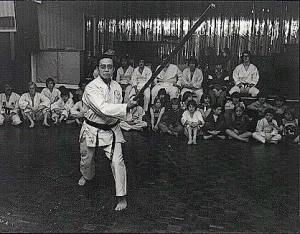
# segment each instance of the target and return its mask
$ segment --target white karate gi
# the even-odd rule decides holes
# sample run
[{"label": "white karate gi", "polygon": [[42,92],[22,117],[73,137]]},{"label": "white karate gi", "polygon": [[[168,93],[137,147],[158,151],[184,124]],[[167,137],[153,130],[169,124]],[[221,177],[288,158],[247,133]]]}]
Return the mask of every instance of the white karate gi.
[{"label": "white karate gi", "polygon": [[[146,122],[142,120],[142,118],[145,114],[145,113],[144,109],[140,106],[138,106],[134,108],[130,110],[130,111],[127,115],[127,117],[125,121],[121,121],[120,124],[121,129],[128,131],[131,130],[137,130],[139,131],[143,129],[141,128],[147,127],[147,123]],[[130,124],[127,122],[132,122],[132,124]]]},{"label": "white karate gi", "polygon": [[[96,137],[98,132],[98,146],[103,149],[107,157],[112,160],[111,163],[112,172],[115,180],[116,192],[116,196],[124,196],[127,192],[127,184],[126,169],[123,158],[121,143],[125,143],[119,124],[112,128],[116,137],[116,142],[114,152],[111,159],[111,155],[113,136],[112,132],[99,129],[89,125],[84,121],[80,134],[80,151],[81,157],[80,166],[80,170],[84,178],[88,180],[92,179],[95,174],[94,154],[96,145]],[[109,87],[99,76],[86,86],[82,100],[87,107],[87,111],[84,117],[93,122],[110,125],[115,124],[120,119],[126,119],[126,110],[127,104],[122,104],[122,90],[120,86],[116,81],[112,80]]]},{"label": "white karate gi", "polygon": [[[10,96],[8,101],[5,93],[1,93],[0,96],[0,125],[3,125],[4,121],[4,120],[8,120],[11,119],[12,123],[12,125],[18,125],[22,122],[18,113],[19,107],[19,100],[20,96],[14,92],[12,92]],[[4,105],[9,108],[11,109],[9,114],[5,114],[5,112]]]},{"label": "white karate gi", "polygon": [[50,88],[45,87],[47,88],[44,88],[41,92],[41,94],[45,96],[50,100],[50,104],[54,103],[54,102],[58,101],[59,97],[60,99],[60,94],[61,94],[60,90],[54,87],[52,91],[52,92],[48,89]]},{"label": "white karate gi", "polygon": [[[33,119],[34,120],[38,120],[42,119],[43,115],[44,114],[50,110],[50,100],[46,97],[40,93],[36,92],[36,93],[32,102],[32,100],[29,93],[23,93],[19,100],[19,106],[23,114],[24,118],[27,118],[26,114],[30,114]],[[28,106],[35,107],[43,106],[44,107],[40,110],[35,112],[28,108]]]},{"label": "white karate gi", "polygon": [[83,105],[83,102],[81,101],[77,101],[79,102],[76,102],[74,106],[70,109],[70,115],[75,118],[83,118],[86,111],[87,111],[87,107]]},{"label": "white karate gi", "polygon": [[[132,81],[132,86],[137,86],[137,88],[138,92],[151,77],[152,76],[152,72],[150,68],[146,66],[144,66],[142,73],[140,73],[139,68],[140,67],[135,68],[133,73],[131,83]],[[149,104],[150,100],[150,88],[148,87],[144,92],[144,111],[146,112],[148,109]],[[130,97],[131,96],[137,93],[136,92],[135,89],[132,89],[130,93]]]},{"label": "white karate gi", "polygon": [[132,74],[134,70],[134,68],[133,67],[129,65],[125,72],[123,68],[124,67],[119,67],[117,71],[116,80],[123,88],[125,87],[124,103],[126,103],[130,100],[129,99],[130,92],[132,88],[131,84]]},{"label": "white karate gi", "polygon": [[60,118],[61,115],[63,115],[65,116],[65,120],[69,117],[71,108],[74,106],[74,102],[73,102],[72,98],[69,98],[66,103],[61,97],[58,101],[54,102],[51,106],[51,112],[53,121],[56,117],[59,118]]},{"label": "white karate gi", "polygon": [[191,86],[195,89],[186,88],[182,88],[181,93],[181,95],[182,97],[185,92],[189,91],[196,94],[197,98],[197,102],[199,105],[202,96],[203,94],[202,81],[203,83],[203,75],[202,71],[198,68],[196,68],[193,74],[193,77],[191,77],[191,71],[189,67],[184,69],[182,76],[178,83],[180,86],[187,85],[193,85]]},{"label": "white karate gi", "polygon": [[239,64],[234,70],[233,73],[233,77],[235,84],[235,86],[230,89],[229,93],[230,95],[235,92],[240,92],[241,91],[238,85],[242,83],[247,83],[255,85],[249,89],[249,95],[250,93],[252,97],[258,96],[257,95],[259,92],[259,90],[255,87],[257,84],[259,80],[259,73],[256,66],[252,64],[250,64],[247,71],[246,70],[243,64]]},{"label": "white karate gi", "polygon": [[165,68],[161,71],[155,80],[156,85],[152,88],[152,104],[154,104],[154,100],[158,93],[161,88],[165,88],[168,95],[169,94],[170,95],[170,99],[179,97],[179,90],[177,87],[173,86],[173,84],[179,82],[177,81],[181,79],[182,74],[181,70],[175,65],[174,64],[170,64],[167,68],[168,69]]},{"label": "white karate gi", "polygon": [[[281,140],[281,135],[279,134],[277,129],[269,124],[266,118],[262,118],[264,119],[258,120],[256,128],[256,132],[252,133],[252,137],[257,140],[265,144],[266,138],[268,138],[273,141],[277,141]],[[277,126],[278,126],[276,120],[273,119],[272,122],[274,124]]]},{"label": "white karate gi", "polygon": [[189,111],[187,109],[183,114],[181,120],[182,125],[185,125],[187,121],[194,123],[196,123],[200,121],[201,121],[201,124],[196,127],[199,128],[204,125],[204,122],[201,112],[197,110],[194,113],[192,118],[191,115]]}]

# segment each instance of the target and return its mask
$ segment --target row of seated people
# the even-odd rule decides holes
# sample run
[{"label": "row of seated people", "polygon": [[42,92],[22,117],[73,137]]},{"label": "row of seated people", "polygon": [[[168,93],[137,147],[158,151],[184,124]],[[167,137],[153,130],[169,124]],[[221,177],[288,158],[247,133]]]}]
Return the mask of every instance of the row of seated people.
[{"label": "row of seated people", "polygon": [[4,125],[4,122],[9,122],[13,125],[18,125],[22,123],[22,120],[28,120],[30,124],[29,127],[33,128],[36,122],[42,120],[45,127],[50,127],[49,120],[53,120],[53,124],[57,125],[63,121],[69,120],[71,122],[75,122],[80,125],[82,123],[85,111],[84,106],[81,100],[83,89],[79,88],[75,94],[78,100],[74,105],[73,95],[66,87],[62,86],[58,89],[54,87],[55,83],[52,78],[48,78],[46,82],[46,87],[40,92],[42,93],[37,92],[37,85],[33,82],[29,82],[28,87],[28,91],[20,96],[20,95],[12,91],[12,88],[10,84],[5,84],[4,89],[4,93],[0,93],[0,125]]},{"label": "row of seated people", "polygon": [[[197,104],[199,104],[202,96],[204,92],[208,92],[214,104],[224,105],[226,100],[226,95],[236,92],[243,94],[249,94],[255,98],[259,92],[258,88],[256,87],[259,80],[259,74],[255,65],[251,64],[250,57],[251,55],[249,51],[244,51],[242,57],[242,63],[235,68],[232,74],[229,74],[223,67],[223,61],[221,60],[216,61],[215,69],[207,74],[203,74],[202,70],[199,68],[197,60],[195,58],[191,57],[188,62],[188,66],[182,72],[177,65],[169,63],[166,66],[156,77],[152,85],[145,90],[144,95],[144,111],[148,111],[149,104],[151,99],[153,103],[160,89],[164,88],[170,96],[172,98],[177,98],[184,95],[184,93],[188,91],[193,92],[196,97]],[[124,92],[124,102],[128,101],[129,97],[137,93],[152,76],[152,71],[149,67],[145,66],[145,61],[142,57],[138,62],[138,66],[135,68],[129,65],[127,56],[121,59],[121,67],[117,68],[116,80],[121,86]],[[94,75],[97,76],[97,69]],[[167,55],[162,58],[166,59]]]},{"label": "row of seated people", "polygon": [[225,139],[227,135],[232,138],[245,142],[249,141],[250,136],[263,143],[278,143],[281,139],[283,135],[286,140],[293,142],[299,142],[298,123],[298,119],[294,117],[294,110],[284,104],[284,98],[277,96],[274,106],[266,102],[266,98],[263,94],[259,95],[258,100],[252,103],[246,107],[238,92],[233,93],[224,106],[217,104],[211,105],[211,100],[208,94],[203,95],[200,103],[198,105],[191,92],[186,92],[181,101],[177,98],[171,99],[164,89],[161,89],[150,108],[150,114],[146,114],[141,105],[133,109],[129,114],[127,120],[121,122],[121,128],[125,130],[136,130],[140,131],[148,127],[155,132],[159,132],[177,136],[183,133],[188,139],[188,144],[197,144],[197,136],[202,135],[204,139],[215,139],[213,138]]},{"label": "row of seated people", "polygon": [[[185,92],[181,100],[177,98],[170,99],[170,96],[164,88],[161,88],[155,98],[153,103],[150,108],[150,114],[146,115],[144,109],[140,106],[133,109],[127,116],[127,120],[121,122],[121,127],[125,130],[140,130],[146,127],[150,128],[155,132],[159,131],[175,135],[179,135],[182,131],[189,139],[188,144],[196,143],[197,134],[202,133],[204,139],[217,138],[225,138],[224,133],[227,133],[229,136],[242,141],[248,141],[251,135],[262,142],[272,142],[276,143],[282,138],[279,133],[294,141],[299,141],[298,130],[298,121],[293,112],[285,103],[283,97],[276,97],[274,106],[266,102],[266,95],[259,93],[258,100],[252,103],[246,107],[242,101],[239,93],[235,91],[223,106],[218,103],[212,103],[211,95],[207,94],[202,95],[200,103],[197,103],[197,97],[190,91]],[[78,97],[78,101],[74,104],[72,95],[66,87],[54,88],[55,84],[53,78],[48,78],[46,82],[46,86],[41,93],[37,92],[36,83],[30,82],[28,88],[28,92],[20,96],[12,91],[12,87],[8,84],[5,85],[5,92],[0,94],[0,111],[1,109],[0,122],[1,126],[5,121],[9,121],[14,125],[19,125],[24,119],[30,122],[29,128],[33,128],[37,120],[43,120],[43,125],[49,126],[48,120],[52,119],[55,125],[63,121],[74,121],[80,125],[84,117],[85,109],[81,99],[85,84],[83,83],[77,91]],[[250,133],[256,130],[255,134]]]}]

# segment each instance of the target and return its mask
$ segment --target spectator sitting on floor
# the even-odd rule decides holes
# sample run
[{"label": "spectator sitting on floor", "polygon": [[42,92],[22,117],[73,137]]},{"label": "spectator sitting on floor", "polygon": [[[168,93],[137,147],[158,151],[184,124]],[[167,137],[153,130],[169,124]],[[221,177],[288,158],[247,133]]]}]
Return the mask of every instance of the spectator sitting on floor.
[{"label": "spectator sitting on floor", "polygon": [[273,143],[277,144],[281,139],[281,135],[278,133],[280,130],[280,126],[279,128],[275,119],[274,121],[274,110],[270,108],[269,108],[265,110],[265,117],[257,121],[256,131],[252,134],[253,138],[263,143]]},{"label": "spectator sitting on floor", "polygon": [[235,109],[232,121],[231,120],[231,125],[226,129],[226,133],[227,133],[229,137],[245,142],[248,142],[250,136],[251,138],[252,134],[249,130],[249,118],[248,116],[244,114],[244,108],[241,106],[237,106]]},{"label": "spectator sitting on floor", "polygon": [[163,88],[159,90],[157,97],[162,101],[162,105],[164,106],[166,110],[170,108],[170,95],[168,94],[167,93],[165,89]]},{"label": "spectator sitting on floor", "polygon": [[136,106],[127,113],[126,119],[124,122],[124,120],[120,122],[120,127],[124,130],[129,131],[131,130],[142,131],[144,127],[145,129],[147,126],[147,121],[146,123],[143,119],[143,115],[144,117],[145,113],[144,109],[140,106]]},{"label": "spectator sitting on floor", "polygon": [[274,107],[275,111],[275,115],[274,118],[277,122],[279,126],[282,125],[282,120],[284,117],[284,113],[286,109],[287,111],[288,107],[289,106],[285,105],[285,98],[282,96],[276,96],[274,100],[275,100]]},{"label": "spectator sitting on floor", "polygon": [[60,96],[61,93],[59,89],[55,88],[55,83],[53,79],[52,78],[48,78],[46,81],[46,86],[41,92],[41,94],[48,98],[50,101],[50,105],[59,100]]},{"label": "spectator sitting on floor", "polygon": [[187,106],[187,102],[191,100],[193,100],[193,96],[192,92],[188,91],[187,92],[186,91],[182,97],[181,102],[181,108],[182,110],[186,110]]},{"label": "spectator sitting on floor", "polygon": [[223,107],[225,103],[226,99],[226,96],[229,85],[229,77],[228,73],[223,70],[223,66],[221,61],[218,61],[215,66],[214,72],[208,75],[207,84],[209,90],[209,94],[211,99],[211,105],[213,105],[217,103],[221,105]]},{"label": "spectator sitting on floor", "polygon": [[204,94],[201,99],[201,102],[198,108],[201,113],[203,118],[204,118],[204,120],[208,117],[211,112],[211,100],[209,95],[208,94]]},{"label": "spectator sitting on floor", "polygon": [[242,94],[249,94],[253,97],[256,97],[259,92],[259,90],[255,87],[257,84],[259,80],[259,73],[256,66],[251,63],[250,60],[251,55],[250,51],[244,51],[242,54],[242,60],[243,62],[234,69],[233,74],[233,78],[235,85],[229,92],[231,94],[234,92],[238,92]]},{"label": "spectator sitting on floor", "polygon": [[236,92],[233,92],[230,97],[227,101],[224,108],[224,115],[226,124],[228,127],[231,123],[232,117],[233,112],[234,114],[234,109],[238,106],[240,106],[244,108],[245,111],[246,107],[243,101],[241,100],[240,93]]},{"label": "spectator sitting on floor", "polygon": [[178,136],[182,131],[183,130],[183,126],[181,124],[181,119],[183,112],[180,107],[180,103],[178,98],[174,98],[170,101],[171,103],[171,108],[168,110],[166,110],[162,117],[162,119],[158,126],[161,132],[170,134],[171,135]]},{"label": "spectator sitting on floor", "polygon": [[203,127],[204,123],[204,121],[200,111],[197,110],[197,104],[195,100],[189,100],[187,104],[187,108],[184,112],[181,119],[181,122],[184,127],[184,132],[187,137],[188,137],[188,141],[187,143],[188,145],[193,144],[197,144],[197,133],[199,129]]},{"label": "spectator sitting on floor", "polygon": [[54,124],[58,124],[62,122],[63,121],[67,120],[70,115],[70,111],[71,109],[74,105],[72,98],[70,98],[70,94],[68,90],[63,86],[61,86],[61,98],[57,101],[51,105],[51,109],[52,119],[54,122]]},{"label": "spectator sitting on floor", "polygon": [[271,109],[275,110],[275,107],[274,107],[270,104],[266,102],[267,95],[265,93],[261,92],[260,92],[257,97],[258,98],[257,101],[254,102],[247,106],[248,111],[249,109],[249,115],[250,113],[252,118],[253,116],[255,120],[260,120],[258,119],[264,118],[265,114],[265,110],[267,109]]},{"label": "spectator sitting on floor", "polygon": [[20,96],[16,93],[12,91],[12,89],[11,85],[7,83],[4,87],[4,93],[0,93],[0,127],[5,122],[11,122],[11,124],[15,126],[19,125],[22,121],[20,120],[19,111],[19,102]]},{"label": "spectator sitting on floor", "polygon": [[203,137],[205,140],[213,138],[216,138],[225,139],[225,133],[224,135],[225,127],[225,122],[223,117],[221,113],[222,113],[222,108],[220,105],[216,104],[217,105],[212,106],[212,110],[208,117],[206,118],[205,123],[203,130],[204,134]]},{"label": "spectator sitting on floor", "polygon": [[77,97],[78,101],[75,104],[70,110],[70,119],[75,119],[75,121],[79,126],[82,125],[82,124],[84,120],[84,115],[86,111],[86,109],[84,107],[82,100],[83,91],[80,88],[80,92],[77,93]]},{"label": "spectator sitting on floor", "polygon": [[19,106],[21,110],[23,116],[25,120],[29,120],[30,124],[29,128],[33,128],[35,125],[35,121],[37,121],[43,119],[43,125],[47,127],[50,127],[49,123],[48,125],[48,121],[50,110],[50,100],[42,94],[36,91],[37,87],[35,83],[33,82],[29,82],[28,85],[29,92],[22,94],[19,100]]},{"label": "spectator sitting on floor", "polygon": [[281,122],[282,122],[282,124],[281,126],[283,139],[289,142],[292,142],[297,143],[297,136],[299,140],[299,130],[298,119],[294,117],[294,115],[293,111],[289,108],[287,108],[284,113],[284,117]]},{"label": "spectator sitting on floor", "polygon": [[158,126],[165,111],[165,107],[164,107],[161,99],[157,96],[154,101],[154,103],[150,108],[150,123],[151,129],[155,132],[157,132],[159,130]]}]

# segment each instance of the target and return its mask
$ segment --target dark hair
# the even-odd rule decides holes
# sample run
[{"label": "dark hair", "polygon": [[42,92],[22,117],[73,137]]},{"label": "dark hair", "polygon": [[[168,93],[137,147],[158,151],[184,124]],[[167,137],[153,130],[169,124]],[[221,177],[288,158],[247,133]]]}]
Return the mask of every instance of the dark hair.
[{"label": "dark hair", "polygon": [[237,104],[234,108],[234,112],[235,112],[237,108],[241,108],[243,112],[245,111],[245,107],[243,105]]},{"label": "dark hair", "polygon": [[280,101],[285,102],[285,97],[281,95],[276,95],[274,99],[276,101]]},{"label": "dark hair", "polygon": [[36,83],[35,83],[31,81],[29,82],[28,83],[28,88],[32,85],[34,85],[35,89],[37,89],[37,87]]},{"label": "dark hair", "polygon": [[274,117],[274,113],[275,114],[273,109],[269,108],[268,108],[264,111],[264,115],[266,115],[268,113],[272,114]]},{"label": "dark hair", "polygon": [[158,92],[158,96],[164,94],[162,95],[167,95],[166,89],[165,88],[161,88]]},{"label": "dark hair", "polygon": [[197,104],[195,100],[189,100],[187,103],[187,108],[190,106],[195,106],[193,107],[197,108]]},{"label": "dark hair", "polygon": [[230,97],[233,98],[239,98],[239,100],[241,96],[240,93],[236,92],[233,92]]},{"label": "dark hair", "polygon": [[246,51],[243,51],[241,56],[241,60],[244,61],[243,58],[244,54],[248,54],[249,55],[249,59],[251,59],[252,56],[250,51],[248,50],[244,50]]},{"label": "dark hair", "polygon": [[61,96],[69,96],[69,92],[67,88],[64,86],[60,86],[59,89],[61,93]]},{"label": "dark hair", "polygon": [[266,93],[262,91],[260,91],[257,96],[257,99],[262,98],[267,98],[268,95]]},{"label": "dark hair", "polygon": [[285,116],[286,113],[290,113],[292,117],[293,120],[295,117],[295,115],[294,110],[289,107],[285,109],[284,114]]},{"label": "dark hair", "polygon": [[84,83],[86,86],[89,82],[86,80],[80,80],[79,84],[78,85],[81,90],[83,86]]},{"label": "dark hair", "polygon": [[187,97],[193,96],[192,92],[188,91],[186,91],[183,95],[182,97],[182,101],[184,102],[189,98]]},{"label": "dark hair", "polygon": [[46,81],[46,87],[50,81],[51,82],[55,85],[55,83],[54,79],[50,77],[51,78],[47,78]]},{"label": "dark hair", "polygon": [[196,68],[198,65],[198,63],[196,58],[195,57],[191,57],[188,62],[188,65],[192,64],[190,63],[195,64]]},{"label": "dark hair", "polygon": [[103,54],[99,56],[97,60],[97,66],[99,66],[100,60],[105,59],[103,58],[111,59],[114,63],[113,58],[113,56],[111,55]]},{"label": "dark hair", "polygon": [[209,98],[211,101],[211,98],[209,94],[208,93],[204,93],[201,97],[200,102],[203,103],[204,101],[204,99]]},{"label": "dark hair", "polygon": [[212,107],[213,110],[215,110],[220,107],[221,108],[223,107],[219,104],[214,104]]},{"label": "dark hair", "polygon": [[161,99],[160,100],[159,96],[156,96],[154,100],[153,104],[154,106],[159,99],[162,105],[162,103],[163,103]]},{"label": "dark hair", "polygon": [[179,99],[177,98],[172,98],[170,101],[171,105],[180,105]]}]

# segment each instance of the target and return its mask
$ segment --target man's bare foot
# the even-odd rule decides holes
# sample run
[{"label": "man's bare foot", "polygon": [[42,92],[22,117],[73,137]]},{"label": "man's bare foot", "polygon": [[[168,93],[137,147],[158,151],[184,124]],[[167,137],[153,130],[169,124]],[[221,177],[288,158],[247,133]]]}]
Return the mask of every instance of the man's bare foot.
[{"label": "man's bare foot", "polygon": [[47,127],[51,127],[50,126],[47,122],[43,122],[43,125]]},{"label": "man's bare foot", "polygon": [[189,145],[191,145],[193,142],[191,138],[187,143]]},{"label": "man's bare foot", "polygon": [[224,140],[226,139],[226,137],[222,135],[217,135],[218,138]]},{"label": "man's bare foot", "polygon": [[241,141],[245,142],[249,142],[249,138],[240,138]]},{"label": "man's bare foot", "polygon": [[29,128],[33,128],[35,126],[34,122],[31,122],[30,126],[29,127]]},{"label": "man's bare foot", "polygon": [[203,138],[205,140],[207,140],[213,137],[212,135],[204,135]]},{"label": "man's bare foot", "polygon": [[197,143],[196,138],[193,139],[193,144],[196,145]]},{"label": "man's bare foot", "polygon": [[83,176],[79,179],[78,184],[80,186],[84,186],[86,184],[86,180]]},{"label": "man's bare foot", "polygon": [[118,197],[118,203],[115,208],[116,211],[120,211],[126,209],[127,205],[127,202],[125,196],[121,197]]}]

